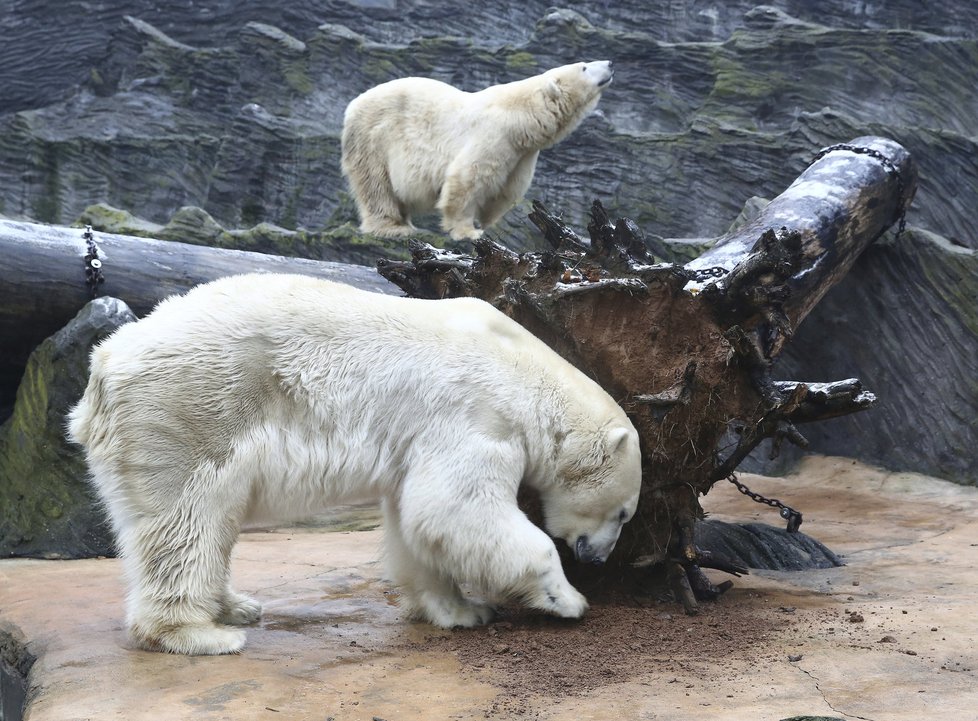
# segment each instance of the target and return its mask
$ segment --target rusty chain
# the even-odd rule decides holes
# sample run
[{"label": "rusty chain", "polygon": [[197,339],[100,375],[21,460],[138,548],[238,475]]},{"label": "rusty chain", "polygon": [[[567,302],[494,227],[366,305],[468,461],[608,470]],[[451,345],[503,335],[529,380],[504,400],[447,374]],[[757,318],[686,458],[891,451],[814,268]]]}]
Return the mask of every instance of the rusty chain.
[{"label": "rusty chain", "polygon": [[739,481],[735,473],[731,473],[726,479],[737,488],[739,492],[747,496],[756,502],[780,509],[780,516],[787,521],[787,533],[794,533],[798,531],[803,520],[802,513],[796,510],[776,499],[766,497],[749,489],[746,485]]}]

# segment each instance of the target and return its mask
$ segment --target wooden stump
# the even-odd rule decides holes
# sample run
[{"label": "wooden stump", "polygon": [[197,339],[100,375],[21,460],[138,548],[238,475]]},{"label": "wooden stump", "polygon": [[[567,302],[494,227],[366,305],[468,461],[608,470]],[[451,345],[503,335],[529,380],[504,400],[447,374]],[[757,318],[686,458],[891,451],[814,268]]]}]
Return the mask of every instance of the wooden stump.
[{"label": "wooden stump", "polygon": [[[530,217],[553,247],[551,251],[518,255],[486,237],[476,242],[474,258],[438,250],[420,242],[412,244],[412,262],[380,261],[379,271],[411,295],[430,298],[472,296],[483,298],[510,315],[595,379],[623,406],[639,431],[643,447],[643,491],[637,516],[625,529],[611,561],[621,566],[681,563],[695,588],[702,585],[698,566],[725,565],[700,553],[693,541],[694,523],[703,516],[698,498],[730,473],[765,438],[805,444],[797,425],[868,408],[875,399],[854,379],[822,384],[772,380],[771,365],[803,318],[871,242],[902,217],[916,189],[916,169],[908,153],[897,142],[866,136],[825,152],[752,222],[718,239],[710,250],[684,267],[655,262],[638,228],[626,219],[611,220],[597,201],[592,208],[587,240],[579,236],[537,202]],[[676,582],[674,587],[689,609],[691,584]]]}]

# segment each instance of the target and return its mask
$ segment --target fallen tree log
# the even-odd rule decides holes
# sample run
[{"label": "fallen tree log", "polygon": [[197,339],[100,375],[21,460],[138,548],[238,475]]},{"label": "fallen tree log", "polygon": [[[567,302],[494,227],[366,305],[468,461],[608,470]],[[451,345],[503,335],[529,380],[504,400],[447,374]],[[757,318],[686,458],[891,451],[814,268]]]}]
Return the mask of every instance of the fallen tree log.
[{"label": "fallen tree log", "polygon": [[[691,613],[695,610],[694,592],[706,598],[719,592],[700,571],[701,566],[730,567],[699,552],[694,542],[694,525],[703,515],[699,500],[716,482],[730,476],[742,460],[765,439],[806,443],[795,425],[866,409],[875,399],[854,379],[825,384],[772,380],[772,364],[800,322],[872,241],[901,219],[916,189],[916,167],[906,150],[891,140],[866,136],[826,151],[752,222],[718,239],[710,250],[684,267],[655,261],[639,229],[625,218],[612,222],[598,202],[594,204],[585,240],[537,202],[530,217],[552,247],[548,252],[517,255],[487,237],[476,242],[473,257],[438,250],[419,242],[411,244],[411,262],[380,261],[379,272],[415,297],[477,296],[502,309],[595,379],[621,403],[637,427],[643,443],[643,490],[638,515],[623,531],[610,571],[665,563],[677,596]],[[796,527],[801,519],[782,509]]]},{"label": "fallen tree log", "polygon": [[[90,251],[82,229],[0,220],[0,254],[2,270],[0,279],[0,408],[10,405],[29,356],[37,345],[67,324],[93,296],[93,290],[86,280],[86,256]],[[96,289],[97,295],[118,297],[140,317],[146,314],[164,297],[183,292],[197,284],[228,275],[251,272],[284,272],[304,274],[345,282],[364,289],[390,293],[397,290],[368,267],[278,256],[95,232],[102,281]]]}]

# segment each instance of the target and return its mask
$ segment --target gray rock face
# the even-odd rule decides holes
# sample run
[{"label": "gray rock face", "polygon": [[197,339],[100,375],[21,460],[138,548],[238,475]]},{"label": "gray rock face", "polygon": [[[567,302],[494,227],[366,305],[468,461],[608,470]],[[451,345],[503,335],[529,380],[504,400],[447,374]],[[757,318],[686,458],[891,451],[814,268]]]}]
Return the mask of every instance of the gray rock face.
[{"label": "gray rock face", "polygon": [[[978,203],[978,172],[969,159],[975,155],[978,11],[968,2],[874,4],[781,2],[755,8],[751,3],[619,3],[611,10],[597,3],[579,12],[548,9],[546,3],[457,5],[313,2],[255,11],[216,0],[168,10],[133,0],[81,17],[53,9],[49,2],[19,4],[8,22],[19,30],[2,67],[14,88],[35,77],[0,118],[0,214],[67,223],[99,200],[162,224],[185,205],[200,206],[225,227],[245,227],[264,221],[287,228],[323,229],[349,217],[333,218],[348,196],[339,171],[339,131],[346,102],[370,86],[401,75],[426,75],[470,89],[517,79],[572,60],[597,57],[614,59],[618,75],[593,116],[565,142],[542,155],[531,195],[580,219],[594,196],[661,237],[715,237],[751,195],[773,196],[802,170],[820,146],[868,133],[896,138],[921,160],[923,182],[910,221],[974,248],[975,241],[963,211]],[[516,247],[535,242],[520,209],[501,227],[501,236]],[[67,37],[79,38],[66,52],[42,53],[50,68],[34,62],[21,44],[48,46]]]},{"label": "gray rock face", "polygon": [[878,241],[862,255],[850,273],[828,293],[800,327],[777,368],[777,375],[802,380],[820,380],[859,376],[880,400],[870,411],[799,428],[819,453],[850,455],[893,469],[912,470],[964,483],[978,483],[978,250],[963,248],[925,231],[912,229],[895,240]]},{"label": "gray rock face", "polygon": [[92,345],[135,317],[124,303],[113,298],[99,298],[86,305],[69,325],[42,343],[32,355],[18,393],[13,415],[0,427],[0,505],[4,510],[0,517],[0,556],[37,556],[49,558],[73,558],[113,554],[111,532],[87,482],[87,471],[80,449],[68,443],[64,436],[66,413],[81,396],[88,379],[88,354]]},{"label": "gray rock face", "polygon": [[[355,216],[339,168],[339,133],[346,102],[376,83],[407,75],[428,75],[470,90],[524,77],[578,59],[612,58],[618,73],[594,114],[564,142],[542,154],[529,196],[563,212],[569,223],[581,225],[591,200],[599,197],[611,213],[631,217],[651,236],[656,253],[684,263],[699,251],[701,239],[720,236],[751,196],[774,197],[798,175],[821,147],[862,135],[890,136],[911,151],[920,169],[919,191],[907,219],[915,231],[873,249],[806,320],[777,368],[779,377],[818,380],[859,376],[882,400],[871,412],[802,429],[818,452],[838,453],[969,482],[978,482],[976,334],[978,291],[973,214],[978,195],[978,4],[961,0],[882,0],[876,2],[777,0],[761,6],[745,0],[594,3],[554,10],[549,2],[445,4],[418,0],[298,0],[282,5],[210,0],[173,4],[128,0],[91,4],[14,0],[0,21],[6,41],[0,44],[0,215],[68,223],[97,202],[113,206],[182,237],[288,252],[360,263],[398,248],[364,243],[349,228]],[[523,206],[511,211],[496,230],[500,240],[517,250],[538,245]],[[253,226],[261,231],[236,234],[223,229]]]}]

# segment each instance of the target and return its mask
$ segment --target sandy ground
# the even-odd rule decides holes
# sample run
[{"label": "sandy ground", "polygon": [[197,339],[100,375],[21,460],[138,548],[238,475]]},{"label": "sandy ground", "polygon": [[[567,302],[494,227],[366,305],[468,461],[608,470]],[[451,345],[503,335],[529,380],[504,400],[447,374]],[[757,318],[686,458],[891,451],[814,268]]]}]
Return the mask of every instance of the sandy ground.
[{"label": "sandy ground", "polygon": [[[246,533],[235,551],[234,574],[238,588],[263,600],[266,612],[240,656],[194,659],[131,650],[122,629],[122,588],[117,560],[0,560],[0,630],[25,640],[37,659],[30,677],[29,721],[73,721],[77,719],[186,719],[383,721],[486,718],[687,720],[692,718],[773,721],[803,714],[877,721],[978,720],[978,601],[975,590],[978,579],[978,490],[912,474],[893,474],[837,458],[812,458],[787,478],[744,477],[754,490],[779,497],[805,512],[804,530],[844,556],[846,567],[798,573],[757,572],[737,580],[733,590],[692,618],[668,600],[630,598],[596,602],[583,622],[568,623],[514,610],[484,629],[448,632],[400,620],[395,595],[383,581],[379,558],[380,532],[300,528]],[[728,520],[779,522],[772,512],[739,496],[732,487],[717,486],[705,500],[711,515]],[[372,526],[374,510],[337,516],[333,528]]]}]

